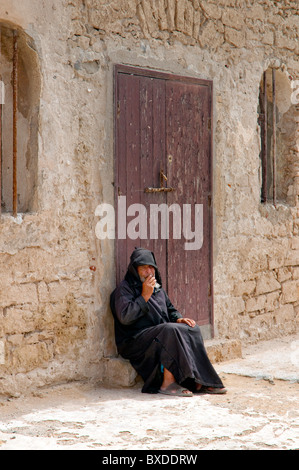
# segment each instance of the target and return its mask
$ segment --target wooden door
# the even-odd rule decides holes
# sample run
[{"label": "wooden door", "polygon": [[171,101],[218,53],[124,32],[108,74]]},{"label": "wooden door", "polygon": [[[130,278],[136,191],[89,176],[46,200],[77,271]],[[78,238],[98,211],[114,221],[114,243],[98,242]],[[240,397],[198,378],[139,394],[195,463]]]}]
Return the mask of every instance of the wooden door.
[{"label": "wooden door", "polygon": [[[120,239],[116,232],[116,262],[117,282],[123,279],[128,265],[131,252],[139,245],[154,252],[163,280],[163,285],[173,303],[183,315],[194,318],[198,324],[208,326],[208,335],[212,333],[213,313],[212,290],[212,138],[212,82],[170,75],[123,66],[115,66],[115,183],[117,208],[121,197],[126,196],[126,209],[137,207],[131,205],[136,204],[143,206],[147,219],[146,227],[137,227],[136,238],[128,237]],[[189,206],[191,218],[188,222],[191,230],[195,232],[195,204],[202,205],[203,215],[203,242],[200,249],[190,250],[185,247],[191,240],[187,241],[182,230],[180,238],[176,238],[172,228],[173,215],[169,211],[169,232],[166,236],[158,232],[158,238],[154,238],[151,232],[151,209],[162,206],[180,208],[182,228],[185,222],[183,218],[183,206]],[[126,218],[127,225],[137,218],[133,211]]]}]

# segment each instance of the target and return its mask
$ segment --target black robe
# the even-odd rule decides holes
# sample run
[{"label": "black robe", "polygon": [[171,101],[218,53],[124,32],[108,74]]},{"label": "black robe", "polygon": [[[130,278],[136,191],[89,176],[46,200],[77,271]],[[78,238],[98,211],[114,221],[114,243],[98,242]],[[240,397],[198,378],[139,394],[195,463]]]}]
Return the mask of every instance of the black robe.
[{"label": "black robe", "polygon": [[136,266],[148,264],[154,266],[158,283],[162,284],[160,276],[153,253],[139,247],[133,252],[127,273],[124,279],[111,295],[110,305],[114,318],[116,343],[119,354],[124,358],[130,360],[131,364],[144,380],[142,392],[157,393],[161,385],[163,378],[162,365],[174,375],[176,382],[194,391],[197,383],[210,387],[223,388],[223,384],[212,365],[207,355],[199,326],[190,327],[186,324],[175,322],[183,316],[174,308],[163,287],[156,288],[147,303],[141,295],[142,284],[137,273]]}]

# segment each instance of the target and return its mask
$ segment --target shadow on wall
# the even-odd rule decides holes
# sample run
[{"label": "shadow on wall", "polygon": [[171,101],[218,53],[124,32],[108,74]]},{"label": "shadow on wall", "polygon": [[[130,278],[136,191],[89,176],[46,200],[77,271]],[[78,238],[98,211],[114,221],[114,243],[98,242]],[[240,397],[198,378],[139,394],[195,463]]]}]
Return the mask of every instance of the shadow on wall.
[{"label": "shadow on wall", "polygon": [[287,72],[279,69],[268,68],[264,73],[260,85],[259,104],[258,108],[261,142],[261,202],[268,202],[272,203],[276,200],[281,203],[287,203],[291,205],[295,205],[293,187],[293,180],[295,172],[295,164],[297,156],[293,149],[296,147],[296,141],[298,129],[298,111],[295,105],[292,101],[292,81]]}]

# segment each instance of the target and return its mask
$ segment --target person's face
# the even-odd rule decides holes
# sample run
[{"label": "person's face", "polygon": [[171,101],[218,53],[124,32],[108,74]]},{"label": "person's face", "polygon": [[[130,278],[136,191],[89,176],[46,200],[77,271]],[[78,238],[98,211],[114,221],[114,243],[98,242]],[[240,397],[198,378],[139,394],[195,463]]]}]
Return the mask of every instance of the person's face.
[{"label": "person's face", "polygon": [[153,266],[149,265],[140,265],[142,266],[137,266],[137,271],[140,278],[142,282],[150,275],[155,276],[155,269]]}]

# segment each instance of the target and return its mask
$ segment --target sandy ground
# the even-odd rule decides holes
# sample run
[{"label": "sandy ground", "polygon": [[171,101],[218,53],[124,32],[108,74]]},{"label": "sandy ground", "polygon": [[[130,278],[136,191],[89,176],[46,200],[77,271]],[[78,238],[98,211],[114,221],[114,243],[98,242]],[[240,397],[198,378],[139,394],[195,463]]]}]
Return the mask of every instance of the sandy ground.
[{"label": "sandy ground", "polygon": [[87,383],[72,383],[41,390],[27,397],[0,400],[0,450],[57,450],[145,450],[149,451],[178,450],[278,450],[299,449],[299,335],[262,343],[243,351],[243,359],[214,365],[229,391],[225,396],[198,395],[188,398],[169,397],[159,394],[155,395],[141,394],[141,383],[130,389],[109,389]]}]

